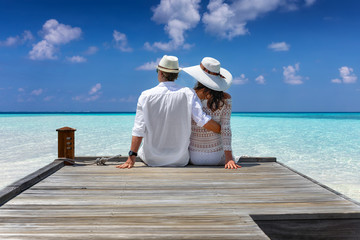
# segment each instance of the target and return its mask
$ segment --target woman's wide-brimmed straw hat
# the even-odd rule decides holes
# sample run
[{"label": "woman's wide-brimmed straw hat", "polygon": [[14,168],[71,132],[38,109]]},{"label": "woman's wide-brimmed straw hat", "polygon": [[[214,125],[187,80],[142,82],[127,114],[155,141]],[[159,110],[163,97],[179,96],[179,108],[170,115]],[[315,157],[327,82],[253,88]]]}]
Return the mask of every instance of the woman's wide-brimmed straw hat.
[{"label": "woman's wide-brimmed straw hat", "polygon": [[157,69],[164,72],[173,73],[178,73],[182,70],[179,67],[178,58],[174,56],[170,56],[164,55],[160,61],[157,67]]},{"label": "woman's wide-brimmed straw hat", "polygon": [[184,68],[182,70],[190,75],[205,86],[213,90],[218,91],[225,91],[231,86],[232,82],[232,76],[230,72],[223,68],[222,69],[219,61],[213,58],[209,57],[204,57],[201,62],[200,65]]}]

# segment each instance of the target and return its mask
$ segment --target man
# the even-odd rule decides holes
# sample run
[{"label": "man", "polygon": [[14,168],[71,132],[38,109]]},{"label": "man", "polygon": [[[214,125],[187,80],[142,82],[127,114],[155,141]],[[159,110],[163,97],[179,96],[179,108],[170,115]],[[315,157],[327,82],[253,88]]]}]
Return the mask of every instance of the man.
[{"label": "man", "polygon": [[[201,103],[195,92],[191,89],[186,87],[182,87],[174,83],[180,71],[177,57],[164,55],[157,68],[159,84],[154,88],[144,91],[141,95],[138,100],[136,115],[132,135],[132,140],[128,158],[125,163],[117,166],[117,168],[132,168],[135,163],[135,159],[137,155],[149,166],[184,166],[188,164],[189,158],[188,146],[189,146],[191,131],[191,119],[193,119],[198,125],[216,133],[220,133],[220,125],[203,112]],[[140,145],[144,137],[144,143],[140,149]]]}]

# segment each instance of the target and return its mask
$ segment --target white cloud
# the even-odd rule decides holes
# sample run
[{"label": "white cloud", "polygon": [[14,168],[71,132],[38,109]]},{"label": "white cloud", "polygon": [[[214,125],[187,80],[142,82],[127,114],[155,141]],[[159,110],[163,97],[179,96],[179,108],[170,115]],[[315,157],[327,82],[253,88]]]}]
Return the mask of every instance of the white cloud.
[{"label": "white cloud", "polygon": [[133,49],[128,46],[128,43],[126,35],[122,33],[115,30],[114,29],[113,36],[113,37],[115,41],[115,48],[116,48],[124,52],[131,52],[132,50]]},{"label": "white cloud", "polygon": [[51,60],[57,59],[57,56],[55,54],[57,50],[57,48],[53,45],[49,43],[45,40],[43,40],[37,43],[38,44],[33,45],[33,49],[29,52],[29,55],[30,59],[35,60],[40,60],[49,59],[53,59]]},{"label": "white cloud", "polygon": [[145,42],[144,47],[145,49],[150,51],[154,50],[154,49],[149,42]]},{"label": "white cloud", "polygon": [[353,69],[345,66],[344,66],[339,69],[340,75],[341,76],[344,83],[354,83],[357,81],[357,77],[354,73],[353,75]]},{"label": "white cloud", "polygon": [[0,41],[0,46],[5,46],[7,47],[16,45],[19,41],[19,37],[18,36],[14,37],[10,37],[12,36],[8,37],[5,41]]},{"label": "white cloud", "polygon": [[91,88],[87,95],[81,95],[73,97],[72,99],[76,101],[88,102],[97,100],[102,95],[101,88],[102,87],[100,83],[98,83],[92,87]]},{"label": "white cloud", "polygon": [[83,53],[87,55],[92,55],[96,53],[96,51],[97,53],[99,49],[97,48],[99,47],[94,46],[91,46]]},{"label": "white cloud", "polygon": [[268,48],[273,50],[274,51],[288,51],[290,49],[290,45],[285,42],[275,42],[277,43],[272,43],[268,45]]},{"label": "white cloud", "polygon": [[159,58],[157,58],[156,61],[147,62],[140,66],[135,69],[137,70],[155,70],[159,63],[161,59]]},{"label": "white cloud", "polygon": [[156,50],[158,49],[166,51],[170,51],[176,49],[180,47],[187,49],[192,46],[185,43],[185,32],[193,28],[197,25],[200,20],[199,7],[200,9],[200,0],[161,0],[160,4],[155,8],[153,9],[154,13],[152,20],[159,24],[165,24],[165,30],[169,36],[170,40],[169,42],[156,42],[151,45],[150,43],[146,42],[144,46],[148,50]]},{"label": "white cloud", "polygon": [[314,4],[316,1],[317,0],[305,0],[305,4],[306,6],[310,6]]},{"label": "white cloud", "polygon": [[343,83],[347,84],[356,83],[357,81],[357,77],[353,72],[353,68],[347,67],[348,66],[344,66],[340,68],[339,67],[339,72],[341,79],[332,79],[331,82],[336,83]]},{"label": "white cloud", "polygon": [[25,30],[22,36],[23,36],[22,39],[23,42],[30,41],[34,40],[34,36],[32,35],[31,31]]},{"label": "white cloud", "polygon": [[[299,1],[289,0],[235,0],[231,1],[219,0],[210,0],[210,1],[207,7],[207,11],[203,16],[202,20],[205,25],[205,30],[213,35],[230,40],[234,37],[247,34],[249,32],[246,26],[248,22],[263,16],[268,13],[281,8],[290,11],[298,9]],[[312,4],[314,0],[307,0],[309,6]]]},{"label": "white cloud", "polygon": [[101,84],[99,83],[98,83],[94,86],[93,86],[89,92],[89,95],[92,95],[98,92],[101,88]]},{"label": "white cloud", "polygon": [[53,59],[57,59],[56,53],[58,50],[57,46],[69,43],[71,41],[80,38],[82,33],[81,29],[77,27],[73,27],[59,23],[56,19],[47,20],[43,26],[42,32],[43,36],[43,40],[33,45],[33,49],[29,53],[30,59],[36,60]]},{"label": "white cloud", "polygon": [[119,99],[119,102],[137,102],[137,97],[131,96],[130,96],[126,98],[124,97]]},{"label": "white cloud", "polygon": [[81,56],[74,56],[73,57],[69,57],[66,59],[70,62],[75,63],[82,63],[87,61],[87,59]]},{"label": "white cloud", "polygon": [[46,101],[50,101],[56,97],[52,96],[47,96],[42,100]]},{"label": "white cloud", "polygon": [[207,7],[208,11],[203,16],[202,20],[205,25],[205,30],[210,33],[216,36],[223,38],[231,39],[236,36],[240,35],[244,35],[248,33],[248,31],[246,28],[246,21],[237,18],[236,15],[237,15],[236,10],[232,6],[237,2],[234,2],[230,5],[222,1],[224,0],[210,0],[210,1]]},{"label": "white cloud", "polygon": [[331,82],[339,84],[343,83],[342,82],[342,80],[340,79],[332,79]]},{"label": "white cloud", "polygon": [[246,78],[244,74],[241,74],[240,77],[238,77],[234,78],[232,83],[236,85],[242,85],[247,83],[248,82],[248,78]]},{"label": "white cloud", "polygon": [[27,43],[25,42],[30,41],[34,38],[31,32],[27,30],[25,30],[22,35],[21,37],[18,35],[14,37],[11,36],[9,37],[4,41],[0,41],[0,46],[3,46],[8,47],[17,45]]},{"label": "white cloud", "polygon": [[98,95],[93,95],[86,98],[85,97],[85,101],[90,102],[88,101],[93,101],[97,100],[100,96],[100,94],[96,94]]},{"label": "white cloud", "polygon": [[26,91],[22,88],[18,88],[18,92],[23,92]]},{"label": "white cloud", "polygon": [[265,84],[265,79],[263,75],[259,75],[255,80],[258,84]]},{"label": "white cloud", "polygon": [[283,67],[283,70],[284,82],[288,84],[294,85],[298,85],[303,84],[303,77],[299,75],[296,75],[300,68],[299,67],[299,63],[296,63],[295,66],[290,65],[286,67]]},{"label": "white cloud", "polygon": [[36,89],[31,92],[31,95],[39,96],[40,95],[43,93],[43,89],[39,88],[41,89]]},{"label": "white cloud", "polygon": [[135,102],[136,104],[137,100],[137,97],[131,95],[127,97],[117,98],[113,98],[108,101],[110,102],[117,102],[126,103]]},{"label": "white cloud", "polygon": [[80,38],[80,37],[82,33],[81,29],[77,27],[72,27],[69,25],[65,25],[60,23],[56,20],[54,19],[50,19],[43,25],[43,29],[44,39],[49,43],[55,45],[65,44],[73,40]]}]

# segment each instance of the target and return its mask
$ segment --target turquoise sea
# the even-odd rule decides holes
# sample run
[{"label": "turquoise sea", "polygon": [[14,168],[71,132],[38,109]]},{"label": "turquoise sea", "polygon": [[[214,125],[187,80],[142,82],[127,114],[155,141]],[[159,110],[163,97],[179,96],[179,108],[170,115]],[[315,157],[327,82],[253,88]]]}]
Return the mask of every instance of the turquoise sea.
[{"label": "turquoise sea", "polygon": [[[235,156],[265,156],[276,157],[279,161],[360,202],[360,113],[233,113],[231,121],[233,136],[233,151]],[[91,156],[127,154],[131,138],[131,131],[135,114],[131,113],[86,113],[76,114],[72,113],[50,114],[8,114],[2,113],[0,117],[0,189],[53,161],[57,156],[57,134],[56,129],[66,126],[76,128],[76,156]]]}]

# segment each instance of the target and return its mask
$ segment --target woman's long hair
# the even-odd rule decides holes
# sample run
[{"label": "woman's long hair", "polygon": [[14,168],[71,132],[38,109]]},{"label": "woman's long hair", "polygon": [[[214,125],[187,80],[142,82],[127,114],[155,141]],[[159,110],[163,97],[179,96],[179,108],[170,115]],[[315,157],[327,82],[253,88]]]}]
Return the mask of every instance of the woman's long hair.
[{"label": "woman's long hair", "polygon": [[225,100],[224,92],[222,91],[216,91],[208,88],[199,82],[197,82],[197,84],[194,89],[195,91],[202,90],[207,100],[207,105],[209,109],[213,112],[221,108],[224,104],[224,98]]}]

